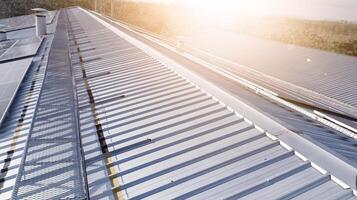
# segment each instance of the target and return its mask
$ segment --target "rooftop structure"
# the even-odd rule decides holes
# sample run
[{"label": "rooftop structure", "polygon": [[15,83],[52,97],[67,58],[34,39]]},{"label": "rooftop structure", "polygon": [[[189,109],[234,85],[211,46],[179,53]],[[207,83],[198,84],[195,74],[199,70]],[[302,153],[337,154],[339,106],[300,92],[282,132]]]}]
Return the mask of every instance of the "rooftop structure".
[{"label": "rooftop structure", "polygon": [[[48,34],[39,38],[35,36],[35,29],[32,25],[25,29],[13,30],[7,40],[0,43],[4,50],[0,56],[0,69],[16,77],[11,79],[6,75],[0,79],[0,87],[9,80],[14,81],[10,94],[11,98],[2,98],[7,106],[0,129],[0,199],[7,199],[233,199],[356,199],[357,151],[355,139],[347,135],[346,127],[308,118],[277,97],[261,96],[262,90],[251,91],[255,86],[243,81],[225,76],[195,59],[146,35],[140,34],[119,23],[93,12],[76,7],[53,12],[53,19],[47,25]],[[13,53],[17,45],[29,45],[25,54]],[[21,71],[17,73],[10,71],[15,69]]]}]

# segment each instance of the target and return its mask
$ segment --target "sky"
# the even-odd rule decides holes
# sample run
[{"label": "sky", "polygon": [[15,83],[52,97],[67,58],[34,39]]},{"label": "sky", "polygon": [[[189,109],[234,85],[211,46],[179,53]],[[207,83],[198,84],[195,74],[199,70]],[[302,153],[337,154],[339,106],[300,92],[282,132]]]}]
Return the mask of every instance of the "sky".
[{"label": "sky", "polygon": [[285,16],[309,19],[343,20],[357,22],[357,0],[142,0],[140,1],[163,2],[167,3],[172,2],[181,3],[195,9],[205,10],[211,12],[230,12],[254,15],[272,15]]}]

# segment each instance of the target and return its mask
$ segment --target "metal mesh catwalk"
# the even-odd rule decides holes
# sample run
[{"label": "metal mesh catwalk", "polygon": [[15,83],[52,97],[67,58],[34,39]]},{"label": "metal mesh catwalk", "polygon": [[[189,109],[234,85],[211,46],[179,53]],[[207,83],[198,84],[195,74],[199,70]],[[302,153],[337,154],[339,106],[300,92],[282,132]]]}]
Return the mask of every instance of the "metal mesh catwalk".
[{"label": "metal mesh catwalk", "polygon": [[68,49],[68,41],[66,27],[66,16],[63,11],[59,16],[57,28],[52,48],[50,54],[49,61],[36,113],[32,122],[32,128],[27,141],[22,162],[13,192],[13,199],[62,199],[66,198],[75,199],[86,199],[86,184],[81,154],[79,133],[76,115],[76,110],[72,79]]},{"label": "metal mesh catwalk", "polygon": [[[204,199],[234,199],[238,198],[257,199],[273,199],[302,198],[329,199],[354,198],[351,189],[344,189],[331,180],[329,173],[321,173],[308,162],[294,155],[294,151],[285,149],[278,141],[272,140],[246,120],[172,71],[168,66],[104,26],[85,12],[77,8],[69,9],[69,16],[75,42],[71,49],[79,99],[81,132],[88,138],[84,144],[88,174],[90,196],[94,199],[111,199],[110,194],[114,193],[120,199],[185,199],[189,198]],[[112,188],[104,184],[109,178]],[[102,176],[97,175],[105,170]],[[99,147],[103,152],[98,152]]]}]

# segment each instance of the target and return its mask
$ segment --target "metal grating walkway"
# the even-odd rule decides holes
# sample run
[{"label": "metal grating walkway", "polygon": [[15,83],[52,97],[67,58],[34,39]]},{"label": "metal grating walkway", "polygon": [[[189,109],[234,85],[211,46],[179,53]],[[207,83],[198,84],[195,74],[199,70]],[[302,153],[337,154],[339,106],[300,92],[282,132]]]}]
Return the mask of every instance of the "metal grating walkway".
[{"label": "metal grating walkway", "polygon": [[50,54],[49,61],[39,101],[25,149],[24,154],[15,185],[12,199],[86,199],[87,195],[85,176],[81,154],[78,121],[76,115],[77,109],[75,105],[72,76],[68,51],[68,43],[65,12],[61,12],[58,21],[57,29]]}]

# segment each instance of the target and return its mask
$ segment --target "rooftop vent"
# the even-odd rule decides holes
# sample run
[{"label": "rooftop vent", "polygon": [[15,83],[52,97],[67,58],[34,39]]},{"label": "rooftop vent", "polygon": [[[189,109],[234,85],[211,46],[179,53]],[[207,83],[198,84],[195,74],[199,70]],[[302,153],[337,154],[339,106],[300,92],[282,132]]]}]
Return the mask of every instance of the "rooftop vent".
[{"label": "rooftop vent", "polygon": [[42,36],[47,34],[46,19],[46,14],[47,10],[42,8],[35,8],[31,10],[35,12],[35,16],[36,32],[36,36]]}]

